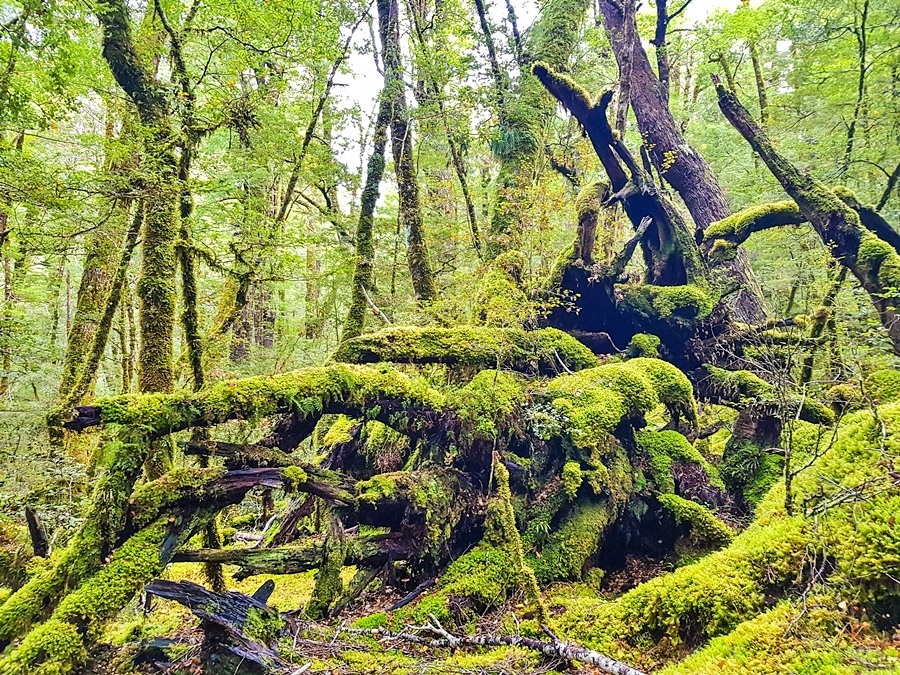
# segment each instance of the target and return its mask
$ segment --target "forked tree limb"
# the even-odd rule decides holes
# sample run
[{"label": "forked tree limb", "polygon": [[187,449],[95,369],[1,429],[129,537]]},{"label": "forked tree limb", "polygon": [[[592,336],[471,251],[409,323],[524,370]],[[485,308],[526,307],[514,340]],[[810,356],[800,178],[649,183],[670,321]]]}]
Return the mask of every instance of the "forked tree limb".
[{"label": "forked tree limb", "polygon": [[726,118],[745,139],[764,162],[813,227],[833,256],[850,270],[870,296],[882,323],[891,338],[895,353],[900,354],[900,316],[896,313],[900,302],[900,256],[891,244],[864,228],[857,213],[843,202],[839,197],[813,176],[799,170],[776,149],[766,133],[755,121],[733,92],[729,91],[713,76],[718,96],[719,106]]}]

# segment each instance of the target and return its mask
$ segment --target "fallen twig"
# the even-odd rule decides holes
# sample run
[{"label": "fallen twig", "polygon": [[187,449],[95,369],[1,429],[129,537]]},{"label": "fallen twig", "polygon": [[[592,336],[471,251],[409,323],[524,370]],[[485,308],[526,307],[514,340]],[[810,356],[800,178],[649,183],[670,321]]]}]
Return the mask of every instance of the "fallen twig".
[{"label": "fallen twig", "polygon": [[[456,636],[445,629],[434,615],[429,615],[430,621],[423,626],[408,626],[405,631],[395,632],[380,628],[365,629],[355,628],[342,628],[343,633],[375,635],[382,640],[402,640],[434,648],[439,647],[456,648],[462,646],[521,646],[543,653],[544,655],[589,664],[610,675],[647,675],[641,671],[610,657],[582,646],[561,641],[546,626],[541,628],[552,638],[549,642],[513,635],[498,636],[492,635]],[[434,638],[423,637],[422,632],[438,636]]]}]

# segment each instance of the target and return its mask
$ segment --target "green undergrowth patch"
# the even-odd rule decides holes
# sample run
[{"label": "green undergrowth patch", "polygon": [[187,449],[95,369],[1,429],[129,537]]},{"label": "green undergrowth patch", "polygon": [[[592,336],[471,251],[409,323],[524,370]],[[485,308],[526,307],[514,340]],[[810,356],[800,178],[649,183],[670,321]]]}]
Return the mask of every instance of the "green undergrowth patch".
[{"label": "green undergrowth patch", "polygon": [[706,646],[682,661],[661,670],[660,675],[752,675],[756,673],[790,673],[798,675],[858,675],[864,672],[900,673],[900,651],[895,647],[885,648],[874,640],[854,639],[850,636],[858,629],[838,608],[834,598],[822,597],[811,599],[805,611],[790,602],[783,602],[767,612],[740,624],[728,634],[714,639]]},{"label": "green undergrowth patch", "polygon": [[[862,604],[884,602],[900,593],[891,571],[900,568],[900,533],[893,523],[900,508],[900,488],[890,482],[890,466],[880,458],[896,456],[900,448],[900,403],[880,406],[878,420],[868,411],[853,412],[843,420],[836,443],[794,480],[795,503],[803,505],[802,512],[789,517],[784,511],[784,484],[778,483],[759,504],[754,522],[725,548],[705,556],[701,560],[644,583],[613,601],[581,596],[555,600],[567,608],[557,621],[567,636],[635,664],[652,665],[676,658],[718,636],[728,635],[747,620],[764,627],[766,618],[757,618],[772,597],[784,596],[805,579],[808,562],[826,551],[834,567],[827,581],[840,596]],[[747,663],[723,653],[719,657],[734,672],[816,672],[814,663],[832,663],[829,649],[817,656],[813,647],[803,670],[755,669]],[[697,671],[686,668],[672,672],[715,672],[712,659],[703,662],[698,651]],[[720,650],[736,646],[735,639],[723,639],[710,646]],[[881,422],[888,434],[882,439]],[[749,650],[758,648],[746,641]]]}]

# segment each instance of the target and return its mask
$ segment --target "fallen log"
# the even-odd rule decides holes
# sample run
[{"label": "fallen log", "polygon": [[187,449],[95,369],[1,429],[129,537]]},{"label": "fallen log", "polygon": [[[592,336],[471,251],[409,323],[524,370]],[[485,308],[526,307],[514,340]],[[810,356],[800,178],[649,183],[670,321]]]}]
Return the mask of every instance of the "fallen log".
[{"label": "fallen log", "polygon": [[[215,562],[223,564],[235,565],[238,569],[233,578],[238,580],[261,574],[294,574],[319,568],[323,558],[325,537],[316,535],[302,539],[299,545],[271,549],[255,548],[231,549],[189,549],[176,551],[171,562]],[[348,537],[345,564],[371,567],[383,565],[389,561],[414,559],[421,555],[421,539],[416,540],[401,533],[387,533],[364,537]]]}]

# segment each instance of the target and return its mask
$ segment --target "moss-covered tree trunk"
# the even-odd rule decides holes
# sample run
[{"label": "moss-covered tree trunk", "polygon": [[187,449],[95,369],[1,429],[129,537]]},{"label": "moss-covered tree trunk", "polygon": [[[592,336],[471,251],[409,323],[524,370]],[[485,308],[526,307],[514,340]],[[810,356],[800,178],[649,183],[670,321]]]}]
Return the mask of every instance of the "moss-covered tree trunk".
[{"label": "moss-covered tree trunk", "polygon": [[[180,191],[168,102],[165,91],[155,79],[155,74],[139,53],[132,38],[129,9],[123,0],[110,0],[97,6],[95,12],[103,30],[103,55],[116,81],[136,107],[144,146],[143,175],[144,220],[141,234],[142,258],[137,287],[140,304],[138,319],[140,334],[138,357],[138,387],[141,392],[168,392],[174,388],[173,353],[176,297],[176,242],[179,236],[179,209]],[[170,448],[166,440],[157,440],[148,463],[148,472],[153,477],[161,476],[167,466]]]},{"label": "moss-covered tree trunk", "polygon": [[356,234],[355,254],[356,259],[351,292],[351,303],[342,333],[342,339],[346,340],[361,335],[365,324],[369,294],[374,292],[374,214],[380,191],[380,184],[384,173],[388,126],[391,116],[391,105],[386,88],[381,94],[373,132],[373,148],[368,159],[366,179],[362,193],[359,218]]},{"label": "moss-covered tree trunk", "polygon": [[400,221],[406,232],[407,244],[407,260],[413,287],[417,300],[429,301],[437,297],[437,289],[425,239],[425,234],[413,153],[413,137],[407,108],[400,49],[399,7],[396,0],[379,0],[377,4],[379,27],[383,49],[383,58],[385,70],[385,96],[391,103],[391,144],[399,197],[399,213]]},{"label": "moss-covered tree trunk", "polygon": [[[537,163],[544,150],[544,128],[555,113],[555,103],[526,66],[521,75],[519,89],[506,105],[506,114],[501,120],[498,139],[494,143],[495,154],[500,161],[500,167],[496,182],[496,199],[486,242],[487,257],[492,258],[507,250],[520,248],[521,240],[523,194],[533,182]],[[543,6],[541,13],[530,34],[526,50],[529,57],[525,62],[542,61],[555,70],[564,70],[569,61],[589,3],[584,0],[551,0]]]},{"label": "moss-covered tree trunk", "polygon": [[[639,39],[633,15],[626,17],[621,4],[612,0],[600,0],[599,6],[615,56],[620,66],[627,62],[631,72],[630,102],[652,161],[662,176],[680,195],[698,228],[702,230],[711,224],[728,216],[730,211],[725,193],[705,159],[688,143],[679,129],[669,108],[666,88],[653,71],[648,57]],[[761,293],[744,252],[739,249],[732,258],[721,265],[722,280],[739,283],[741,290],[730,303],[738,319],[748,323],[758,323],[765,318],[766,312]]]},{"label": "moss-covered tree trunk", "polygon": [[860,215],[812,175],[802,172],[777,151],[765,131],[759,126],[733,93],[720,84],[716,83],[720,107],[726,118],[754,149],[796,204],[803,216],[809,221],[832,255],[853,274],[870,297],[892,341],[895,353],[900,354],[900,316],[896,313],[900,303],[900,256],[892,245],[863,226]]}]

